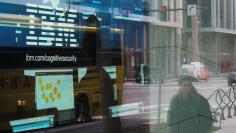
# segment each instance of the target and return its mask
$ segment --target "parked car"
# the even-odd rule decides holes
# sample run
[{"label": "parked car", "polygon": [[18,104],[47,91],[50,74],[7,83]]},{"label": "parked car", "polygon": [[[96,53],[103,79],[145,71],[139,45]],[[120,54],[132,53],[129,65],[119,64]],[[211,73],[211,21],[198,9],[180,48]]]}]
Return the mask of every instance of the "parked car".
[{"label": "parked car", "polygon": [[209,78],[209,73],[205,67],[205,65],[204,65],[199,62],[191,62],[190,64],[186,64],[182,65],[181,71],[181,75],[187,75],[193,78],[193,80],[197,81],[202,80],[203,80],[207,81]]},{"label": "parked car", "polygon": [[236,83],[236,68],[235,68],[231,70],[228,76],[228,85],[231,86],[234,84],[232,83]]}]

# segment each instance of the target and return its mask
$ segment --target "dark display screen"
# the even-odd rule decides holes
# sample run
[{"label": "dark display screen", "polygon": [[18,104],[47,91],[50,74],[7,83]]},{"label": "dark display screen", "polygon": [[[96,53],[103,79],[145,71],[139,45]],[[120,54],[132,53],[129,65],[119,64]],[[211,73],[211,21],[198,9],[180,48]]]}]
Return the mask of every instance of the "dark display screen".
[{"label": "dark display screen", "polygon": [[0,20],[5,21],[10,21],[5,18],[11,15],[19,18],[19,19],[11,21],[13,24],[6,23],[2,22],[0,25],[0,37],[1,35],[0,42],[0,46],[15,47],[61,47],[65,48],[67,47],[76,48],[80,47],[79,37],[80,39],[79,30],[76,29],[79,25],[79,15],[77,10],[73,9],[66,9],[66,7],[62,8],[59,5],[61,4],[56,1],[51,2],[46,0],[40,2],[34,3],[33,2],[21,1],[24,5],[20,3],[16,2],[7,3],[3,2],[0,3],[0,9],[1,7],[0,13],[2,13],[3,18]]},{"label": "dark display screen", "polygon": [[[116,20],[112,20],[114,17],[112,13],[118,11],[117,13],[124,16],[131,13],[142,13],[142,2],[138,1],[126,1],[122,0],[118,1],[96,0],[81,0],[78,2],[75,0],[68,1],[70,0],[42,0],[32,1],[28,0],[14,1],[9,2],[5,0],[0,0],[0,12],[2,16],[0,26],[0,46],[11,47],[51,47],[74,48],[78,48],[82,47],[82,42],[83,30],[84,30],[82,26],[86,26],[86,20],[89,15],[96,15],[101,23],[102,33],[101,35],[105,34],[110,28],[116,28]],[[14,24],[4,23],[4,22],[9,15],[16,16],[18,17],[18,19],[10,21]],[[110,38],[108,38],[106,33],[106,38],[102,36],[102,40],[113,40]],[[117,47],[112,45],[109,47]],[[28,25],[24,25],[25,22]]]},{"label": "dark display screen", "polygon": [[[34,1],[30,0],[14,0],[8,1],[4,0],[0,0],[0,59],[7,62],[1,66],[2,69],[14,65],[10,63],[5,59],[15,60],[20,65],[15,65],[14,68],[21,67],[21,68],[38,67],[38,68],[45,67],[62,67],[85,66],[88,64],[84,61],[86,57],[83,57],[84,50],[83,49],[86,44],[85,39],[86,31],[90,29],[87,19],[92,15],[96,16],[99,22],[99,28],[100,48],[106,50],[115,51],[114,59],[117,59],[117,52],[120,53],[121,47],[121,41],[128,42],[127,46],[130,47],[138,45],[142,45],[143,40],[134,40],[136,34],[143,36],[143,23],[131,17],[130,14],[142,15],[143,9],[143,0],[135,1],[113,0],[109,1],[105,0],[38,0]],[[139,33],[134,33],[135,29],[139,29]],[[121,37],[121,31],[125,31],[124,32]],[[75,62],[75,56],[77,60]]]}]

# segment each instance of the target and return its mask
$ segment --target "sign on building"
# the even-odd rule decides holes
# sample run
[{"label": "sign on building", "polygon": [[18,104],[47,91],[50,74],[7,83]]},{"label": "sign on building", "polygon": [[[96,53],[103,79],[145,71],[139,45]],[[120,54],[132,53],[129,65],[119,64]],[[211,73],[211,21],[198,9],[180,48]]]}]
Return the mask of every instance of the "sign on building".
[{"label": "sign on building", "polygon": [[187,15],[190,16],[196,16],[197,14],[197,5],[195,4],[190,4],[192,5],[188,5],[187,8]]},{"label": "sign on building", "polygon": [[162,0],[162,6],[168,6],[168,0]]}]

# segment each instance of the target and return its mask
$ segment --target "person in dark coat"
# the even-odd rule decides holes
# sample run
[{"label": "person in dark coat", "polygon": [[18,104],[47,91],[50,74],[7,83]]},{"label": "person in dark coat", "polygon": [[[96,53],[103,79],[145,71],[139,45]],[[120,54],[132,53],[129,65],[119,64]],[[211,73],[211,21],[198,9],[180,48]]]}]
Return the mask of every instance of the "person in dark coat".
[{"label": "person in dark coat", "polygon": [[211,129],[213,121],[212,112],[211,114],[210,106],[207,99],[200,95],[196,90],[192,84],[192,79],[188,76],[181,76],[180,80],[179,81],[180,89],[178,93],[171,99],[170,105],[168,113],[168,124],[171,133],[207,133]]}]

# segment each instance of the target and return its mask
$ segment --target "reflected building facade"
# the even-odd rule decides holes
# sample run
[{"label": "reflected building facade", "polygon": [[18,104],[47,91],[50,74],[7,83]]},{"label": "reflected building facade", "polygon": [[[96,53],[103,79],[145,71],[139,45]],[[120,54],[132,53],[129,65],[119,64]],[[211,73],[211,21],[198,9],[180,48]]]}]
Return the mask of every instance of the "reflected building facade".
[{"label": "reflected building facade", "polygon": [[[206,1],[202,0],[185,0],[184,4],[186,8],[188,4],[198,4],[198,16],[199,14],[198,21],[199,25],[198,27],[199,31],[198,36],[199,44],[201,61],[208,67],[209,71],[215,74],[225,74],[229,72],[231,67],[233,67],[235,63],[235,51],[236,43],[235,39],[236,30],[235,26],[236,14],[235,12],[236,2],[235,0],[231,0],[227,1],[223,0],[210,0]],[[191,42],[191,18],[185,15],[184,22],[185,22],[184,39],[183,47],[188,49],[188,46]],[[183,58],[185,58],[187,62],[190,62],[189,56],[188,52],[183,52]]]},{"label": "reflected building facade", "polygon": [[148,46],[149,46],[148,50],[150,59],[149,60],[149,64],[153,66],[159,66],[165,78],[173,78],[178,76],[181,65],[181,47],[182,41],[183,19],[183,0],[149,0],[147,1],[148,5],[147,14],[150,16],[151,22],[149,25],[148,30],[148,41],[149,39]]}]

